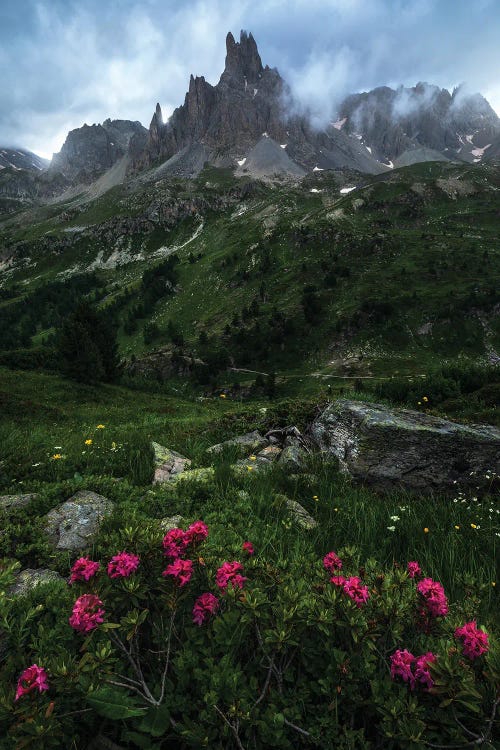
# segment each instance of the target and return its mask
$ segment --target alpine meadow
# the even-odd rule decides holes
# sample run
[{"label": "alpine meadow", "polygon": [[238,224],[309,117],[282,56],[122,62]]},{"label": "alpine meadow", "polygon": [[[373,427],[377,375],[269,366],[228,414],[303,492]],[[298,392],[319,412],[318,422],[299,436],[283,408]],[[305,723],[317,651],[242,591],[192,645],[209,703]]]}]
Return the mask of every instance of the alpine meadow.
[{"label": "alpine meadow", "polygon": [[[6,53],[0,60],[6,94],[0,113],[0,750],[409,750],[500,747],[500,242],[500,117],[486,98],[464,83],[447,89],[466,11],[450,9],[443,40],[417,26],[419,17],[443,24],[437,4],[368,0],[361,15],[357,2],[277,3],[186,0],[186,4],[134,3],[6,3],[0,14]],[[213,78],[224,40],[212,28],[222,12],[227,24],[253,24],[274,67],[264,64],[252,32],[227,33],[223,73]],[[400,64],[385,68],[380,12],[401,25]],[[472,83],[485,74],[490,31],[466,52]],[[67,133],[51,160],[31,150],[49,130]],[[412,83],[416,61],[440,83]],[[173,99],[181,77],[188,89],[181,106],[153,104]],[[140,116],[143,97],[153,113],[149,129],[126,115]],[[22,72],[36,51],[32,82],[23,87]],[[495,4],[485,0],[492,29],[500,20]],[[153,64],[158,44],[166,53],[165,71]],[[358,43],[367,57],[353,75]],[[207,63],[207,78],[184,71]],[[102,124],[67,125],[97,116]],[[98,109],[104,91],[109,112]]]}]

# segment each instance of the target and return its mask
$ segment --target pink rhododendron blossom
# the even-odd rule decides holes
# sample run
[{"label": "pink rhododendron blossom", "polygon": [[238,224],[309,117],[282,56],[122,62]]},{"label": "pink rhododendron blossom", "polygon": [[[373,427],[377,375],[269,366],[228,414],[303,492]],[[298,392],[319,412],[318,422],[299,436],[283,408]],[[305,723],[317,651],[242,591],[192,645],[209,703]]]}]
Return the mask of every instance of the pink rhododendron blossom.
[{"label": "pink rhododendron blossom", "polygon": [[247,579],[239,573],[243,571],[243,566],[237,560],[232,562],[225,562],[218,570],[216,576],[216,583],[221,591],[226,591],[230,582],[234,588],[243,588],[244,583]]},{"label": "pink rhododendron blossom", "polygon": [[472,660],[487,652],[489,647],[488,643],[489,635],[477,627],[476,621],[471,621],[456,629],[455,634],[455,638],[462,640],[463,646],[463,655]]},{"label": "pink rhododendron blossom", "polygon": [[74,605],[72,614],[69,620],[70,626],[77,631],[84,634],[92,631],[100,624],[104,621],[104,616],[105,612],[102,607],[103,603],[98,597],[92,594],[85,594],[77,599]]},{"label": "pink rhododendron blossom", "polygon": [[167,532],[163,540],[163,545],[166,557],[179,558],[184,554],[190,541],[186,534],[186,532],[179,528],[174,528]]},{"label": "pink rhododendron blossom", "polygon": [[138,556],[124,551],[124,552],[119,553],[110,560],[107,567],[107,571],[110,578],[117,578],[128,577],[137,570],[140,560]]},{"label": "pink rhododendron blossom", "polygon": [[443,587],[439,582],[434,581],[430,578],[425,578],[417,584],[417,589],[423,600],[423,606],[420,611],[422,615],[428,614],[433,617],[445,616],[448,612],[448,604]]},{"label": "pink rhododendron blossom", "polygon": [[92,561],[88,558],[82,557],[76,560],[71,569],[70,579],[69,583],[72,584],[78,581],[87,581],[97,573],[100,568],[100,563]]},{"label": "pink rhododendron blossom", "polygon": [[435,662],[437,657],[431,652],[427,652],[427,653],[416,658],[415,667],[415,681],[426,685],[427,691],[433,686],[434,682],[429,670],[429,664]]},{"label": "pink rhododendron blossom", "polygon": [[41,693],[49,689],[49,685],[45,669],[35,664],[24,670],[18,680],[15,698],[16,702],[20,698],[38,689],[39,693]]},{"label": "pink rhododendron blossom", "polygon": [[369,591],[367,586],[363,585],[360,578],[355,576],[352,576],[345,581],[343,585],[343,590],[355,603],[359,607],[366,603],[369,597]]},{"label": "pink rhododendron blossom", "polygon": [[412,672],[412,666],[415,661],[415,657],[408,650],[398,650],[391,656],[391,676],[393,680],[398,676],[402,678],[404,681],[409,683],[412,690],[415,683],[415,678]]},{"label": "pink rhododendron blossom", "polygon": [[422,571],[417,561],[410,561],[407,565],[408,574],[410,578],[414,578],[421,575]]},{"label": "pink rhododendron blossom", "polygon": [[219,599],[211,593],[205,593],[200,595],[195,602],[193,609],[193,622],[199,626],[208,620],[210,616],[216,612],[219,606]]},{"label": "pink rhododendron blossom", "polygon": [[255,551],[254,550],[253,544],[249,541],[245,541],[242,545],[242,547],[243,551],[247,553],[249,556],[253,556]]},{"label": "pink rhododendron blossom", "polygon": [[162,574],[164,577],[173,576],[177,581],[180,587],[184,586],[190,581],[193,570],[193,562],[190,560],[185,560],[178,558],[165,569]]},{"label": "pink rhododendron blossom", "polygon": [[333,576],[330,580],[330,582],[337,586],[343,587],[347,579],[343,576]]},{"label": "pink rhododendron blossom", "polygon": [[343,564],[341,559],[337,555],[334,551],[330,551],[332,552],[327,553],[323,559],[323,563],[324,567],[328,572],[332,573],[337,570],[341,570]]},{"label": "pink rhododendron blossom", "polygon": [[208,535],[208,527],[203,521],[199,520],[190,525],[185,533],[185,537],[189,544],[197,544],[207,539]]}]

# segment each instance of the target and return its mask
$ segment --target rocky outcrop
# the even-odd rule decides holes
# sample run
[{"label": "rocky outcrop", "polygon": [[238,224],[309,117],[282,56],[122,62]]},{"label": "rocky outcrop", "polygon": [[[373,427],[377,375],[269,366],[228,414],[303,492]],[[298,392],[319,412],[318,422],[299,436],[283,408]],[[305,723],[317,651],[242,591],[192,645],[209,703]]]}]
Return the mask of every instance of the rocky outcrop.
[{"label": "rocky outcrop", "polygon": [[0,512],[8,513],[11,511],[28,507],[34,499],[35,499],[39,496],[33,492],[29,494],[21,494],[0,496]]},{"label": "rocky outcrop", "polygon": [[49,569],[41,568],[43,569],[25,569],[19,572],[16,576],[16,580],[9,592],[12,596],[24,596],[28,594],[39,585],[48,583],[59,582],[64,582],[63,577],[58,573]]},{"label": "rocky outcrop", "polygon": [[202,77],[191,77],[184,104],[175,110],[165,125],[158,105],[152,118],[146,147],[141,151],[134,147],[132,156],[133,168],[136,172],[164,161],[164,168],[177,175],[182,164],[184,177],[198,173],[206,161],[217,166],[233,166],[258,177],[291,177],[296,179],[317,165],[321,168],[350,167],[373,173],[381,172],[385,170],[357,140],[337,131],[319,133],[311,124],[306,114],[297,114],[299,108],[291,103],[291,92],[277,70],[263,65],[253,35],[242,31],[238,43],[230,32],[227,36],[225,68],[218,83],[214,87]]},{"label": "rocky outcrop", "polygon": [[191,460],[183,456],[175,451],[165,447],[153,441],[152,445],[154,452],[155,469],[154,473],[153,484],[158,484],[167,482],[186,470],[191,464]]},{"label": "rocky outcrop", "polygon": [[311,429],[312,436],[322,450],[338,458],[341,469],[357,479],[382,489],[401,488],[426,493],[451,490],[457,486],[475,488],[486,482],[486,472],[500,473],[500,430],[490,426],[467,426],[410,410],[390,408],[382,405],[345,400],[340,400],[329,406],[314,422]]},{"label": "rocky outcrop", "polygon": [[115,504],[110,500],[92,491],[82,490],[74,494],[71,498],[48,513],[46,519],[45,529],[50,541],[56,549],[74,551],[83,549],[91,544],[96,536],[104,519],[112,513]]},{"label": "rocky outcrop", "polygon": [[60,152],[54,155],[50,167],[50,172],[59,172],[72,181],[86,183],[94,180],[105,171],[109,169],[128,152],[130,141],[134,138],[137,149],[142,137],[142,145],[145,145],[147,131],[140,122],[107,119],[103,124],[85,125],[69,132]]},{"label": "rocky outcrop", "polygon": [[230,449],[235,448],[245,453],[258,451],[268,445],[268,440],[257,430],[229,439],[221,443],[212,446],[207,449],[207,453],[212,454],[217,454],[221,453],[226,449]]},{"label": "rocky outcrop", "polygon": [[[482,149],[500,135],[500,120],[486,100],[480,94],[468,95],[459,87],[452,92],[426,83],[418,83],[415,87],[394,89],[384,86],[365,92],[349,96],[340,107],[337,125],[352,136],[361,138],[377,158],[384,160],[399,160],[400,164],[444,158],[471,162],[480,161],[483,156]],[[487,159],[487,150],[483,155]]]}]

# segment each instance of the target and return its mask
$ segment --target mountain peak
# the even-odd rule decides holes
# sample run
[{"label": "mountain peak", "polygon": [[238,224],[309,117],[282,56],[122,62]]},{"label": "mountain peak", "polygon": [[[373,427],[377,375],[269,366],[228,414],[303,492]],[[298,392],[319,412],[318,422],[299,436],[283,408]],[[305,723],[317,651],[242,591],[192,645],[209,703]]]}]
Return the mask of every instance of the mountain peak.
[{"label": "mountain peak", "polygon": [[263,67],[256,43],[252,34],[242,30],[240,33],[240,41],[236,42],[232,33],[228,33],[226,39],[226,54],[225,69],[221,79],[227,78],[236,79],[242,81],[255,82],[259,79],[263,71]]}]

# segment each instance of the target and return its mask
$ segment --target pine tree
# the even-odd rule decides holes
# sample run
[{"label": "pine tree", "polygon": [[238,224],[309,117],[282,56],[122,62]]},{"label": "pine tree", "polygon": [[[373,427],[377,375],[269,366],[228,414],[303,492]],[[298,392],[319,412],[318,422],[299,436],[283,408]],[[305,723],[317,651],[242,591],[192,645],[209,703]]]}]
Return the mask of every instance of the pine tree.
[{"label": "pine tree", "polygon": [[97,313],[87,302],[83,300],[63,323],[59,332],[56,349],[62,372],[68,377],[83,383],[110,382],[116,381],[121,373],[121,368],[116,337],[116,330],[111,321],[105,315]]}]

